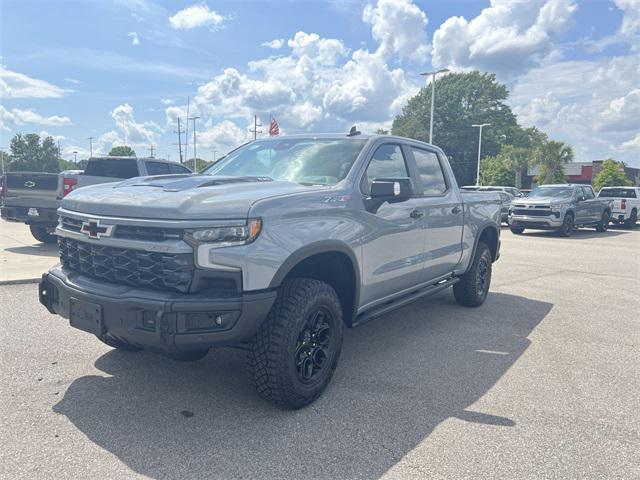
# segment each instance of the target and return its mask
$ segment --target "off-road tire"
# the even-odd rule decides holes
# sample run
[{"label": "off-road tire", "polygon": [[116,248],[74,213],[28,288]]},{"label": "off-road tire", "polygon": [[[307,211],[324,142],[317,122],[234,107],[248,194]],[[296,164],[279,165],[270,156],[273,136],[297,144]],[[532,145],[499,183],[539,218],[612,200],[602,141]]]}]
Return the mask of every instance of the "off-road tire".
[{"label": "off-road tire", "polygon": [[630,218],[625,221],[625,227],[631,229],[636,228],[637,223],[638,213],[636,209],[634,208],[631,213]]},{"label": "off-road tire", "polygon": [[[338,296],[332,287],[319,280],[303,278],[295,278],[284,281],[279,289],[277,298],[267,318],[256,335],[249,344],[248,357],[248,369],[250,378],[258,394],[264,399],[288,409],[299,409],[313,402],[323,393],[331,379],[337,364],[342,345],[343,323],[341,306]],[[318,311],[325,312],[330,329],[329,346],[323,365],[317,369],[316,377],[304,381],[301,377],[296,362],[301,351],[300,337],[309,324],[310,318]]]},{"label": "off-road tire", "polygon": [[568,237],[572,234],[575,227],[574,218],[573,213],[566,213],[562,225],[558,231],[558,234],[563,237]]},{"label": "off-road tire", "polygon": [[31,233],[34,238],[40,242],[47,244],[51,244],[56,243],[57,239],[56,235],[47,232],[47,227],[44,225],[34,224],[29,225]]},{"label": "off-road tire", "polygon": [[596,225],[596,231],[604,233],[608,230],[608,228],[610,220],[610,213],[606,211],[602,214],[600,222]]},{"label": "off-road tire", "polygon": [[131,344],[125,341],[107,334],[100,336],[96,336],[100,341],[113,348],[120,350],[133,352],[142,350],[142,349]]},{"label": "off-road tire", "polygon": [[[475,255],[471,266],[467,272],[460,277],[460,281],[453,286],[453,291],[456,301],[461,305],[471,307],[476,307],[483,304],[487,296],[490,287],[492,268],[492,256],[489,248],[484,242],[480,242],[477,247]],[[485,275],[485,279],[481,280],[481,275]]]},{"label": "off-road tire", "polygon": [[523,227],[509,227],[511,232],[514,234],[518,235],[523,233],[525,230],[525,228]]}]

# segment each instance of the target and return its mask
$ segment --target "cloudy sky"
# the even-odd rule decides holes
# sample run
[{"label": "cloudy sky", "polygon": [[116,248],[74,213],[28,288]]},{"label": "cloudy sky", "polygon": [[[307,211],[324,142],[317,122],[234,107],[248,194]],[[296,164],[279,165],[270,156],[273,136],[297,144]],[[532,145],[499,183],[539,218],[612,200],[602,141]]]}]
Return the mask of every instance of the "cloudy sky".
[{"label": "cloudy sky", "polygon": [[390,126],[393,117],[422,84],[421,71],[444,67],[457,71],[476,69],[494,72],[511,90],[509,102],[523,126],[536,125],[554,138],[573,144],[579,162],[612,157],[640,167],[640,0],[541,0],[441,1],[395,0],[347,1],[170,1],[148,0],[80,1],[0,1],[0,147],[6,149],[14,132],[47,133],[60,141],[65,158],[83,158],[88,154],[89,136],[94,137],[94,153],[106,153],[112,145],[131,144],[141,156],[153,145],[158,155],[178,160],[176,118],[186,118],[186,103],[190,97],[190,116],[198,115],[198,155],[211,160],[215,149],[220,154],[248,139],[254,112],[267,125],[270,114],[276,117],[283,133],[345,131],[356,122],[364,132]]}]

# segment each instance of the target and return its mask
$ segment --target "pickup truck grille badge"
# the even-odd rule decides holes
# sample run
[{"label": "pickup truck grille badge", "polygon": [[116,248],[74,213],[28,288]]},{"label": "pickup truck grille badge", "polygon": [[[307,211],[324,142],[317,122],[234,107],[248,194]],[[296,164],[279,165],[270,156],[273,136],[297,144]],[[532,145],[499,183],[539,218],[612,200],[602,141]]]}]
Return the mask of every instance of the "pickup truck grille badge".
[{"label": "pickup truck grille badge", "polygon": [[[181,229],[169,228],[123,225],[116,225],[112,237],[118,238],[156,242],[161,242],[167,240],[179,240],[183,238],[184,231]],[[75,218],[64,216],[60,218],[61,228],[67,231],[79,233],[81,230],[83,221]]]},{"label": "pickup truck grille badge", "polygon": [[110,282],[146,288],[168,289],[185,293],[189,291],[195,268],[192,254],[171,254],[105,246],[89,243],[67,238],[59,238],[59,243],[61,263],[68,268],[98,279]]}]

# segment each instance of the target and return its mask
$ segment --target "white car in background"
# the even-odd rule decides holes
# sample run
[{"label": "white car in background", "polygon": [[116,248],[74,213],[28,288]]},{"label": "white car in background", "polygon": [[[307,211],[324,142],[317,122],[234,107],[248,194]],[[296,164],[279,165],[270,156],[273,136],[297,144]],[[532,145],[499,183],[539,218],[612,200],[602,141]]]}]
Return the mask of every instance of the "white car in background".
[{"label": "white car in background", "polygon": [[598,194],[598,198],[611,198],[613,201],[611,216],[611,222],[618,224],[623,224],[629,228],[635,228],[638,217],[638,213],[640,210],[640,187],[634,187],[614,186],[612,187],[603,187]]}]

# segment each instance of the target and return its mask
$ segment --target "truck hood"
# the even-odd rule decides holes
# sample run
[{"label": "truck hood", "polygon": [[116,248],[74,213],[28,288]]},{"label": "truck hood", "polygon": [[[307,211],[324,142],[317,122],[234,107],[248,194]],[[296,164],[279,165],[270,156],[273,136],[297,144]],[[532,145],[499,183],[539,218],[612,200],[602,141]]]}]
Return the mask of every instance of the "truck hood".
[{"label": "truck hood", "polygon": [[284,195],[322,187],[311,187],[285,181],[277,181],[264,177],[230,177],[203,175],[165,175],[152,177],[139,177],[116,183],[102,184],[81,188],[72,192],[64,198],[61,206],[65,209],[89,214],[111,216],[168,220],[173,219],[193,220],[214,219],[235,219],[246,218],[251,205],[256,201],[271,197]]}]

